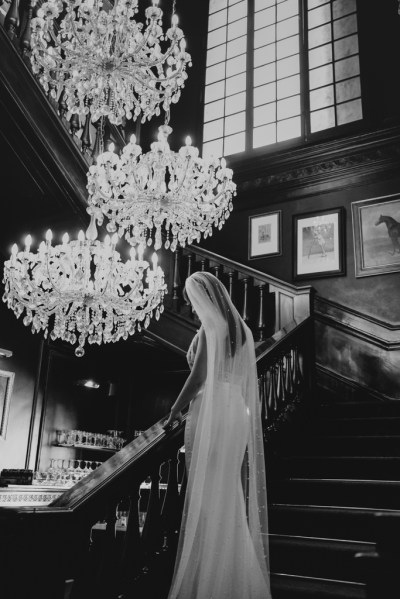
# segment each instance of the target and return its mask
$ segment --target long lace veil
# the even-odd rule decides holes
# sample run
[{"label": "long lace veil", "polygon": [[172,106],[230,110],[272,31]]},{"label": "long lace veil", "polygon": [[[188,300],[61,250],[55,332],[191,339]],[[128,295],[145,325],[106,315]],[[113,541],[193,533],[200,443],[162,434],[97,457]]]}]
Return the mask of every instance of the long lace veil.
[{"label": "long lace veil", "polygon": [[[252,334],[234,306],[224,285],[213,274],[206,272],[196,272],[186,280],[186,291],[194,309],[198,315],[205,333],[207,352],[207,375],[198,418],[192,453],[175,570],[170,597],[185,597],[181,589],[187,587],[188,567],[191,571],[191,583],[201,590],[195,595],[202,598],[201,585],[208,576],[215,576],[216,562],[221,556],[211,554],[215,547],[224,547],[232,537],[235,524],[227,519],[232,495],[227,495],[228,489],[239,484],[246,513],[246,518],[257,561],[269,589],[268,536],[266,482],[263,439],[258,390],[255,350]],[[228,479],[234,457],[238,456],[238,481],[232,481]],[[213,593],[213,598],[220,599],[219,595]],[[219,524],[225,521],[225,529]],[[217,540],[214,535],[221,535]]]}]

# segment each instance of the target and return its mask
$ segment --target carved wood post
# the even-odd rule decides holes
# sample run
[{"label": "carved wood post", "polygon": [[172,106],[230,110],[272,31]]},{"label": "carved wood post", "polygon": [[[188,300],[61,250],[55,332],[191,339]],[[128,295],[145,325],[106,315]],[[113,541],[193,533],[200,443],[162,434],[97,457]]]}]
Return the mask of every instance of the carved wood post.
[{"label": "carved wood post", "polygon": [[278,361],[278,366],[277,364],[278,372],[278,410],[282,407],[286,400],[285,382],[284,373],[284,360],[282,355]]},{"label": "carved wood post", "polygon": [[18,29],[20,25],[19,12],[19,0],[12,0],[11,4],[4,21],[4,26],[7,33],[10,39],[12,40],[16,37],[17,33],[17,29]]},{"label": "carved wood post", "polygon": [[264,284],[259,285],[259,300],[258,321],[257,325],[258,337],[258,341],[262,341],[265,340],[265,331],[266,327],[265,316],[264,311],[265,313],[264,298],[264,293],[266,285]]},{"label": "carved wood post", "polygon": [[234,275],[234,271],[230,270],[228,273],[228,292],[231,300],[233,301],[233,296],[234,288],[233,283]]},{"label": "carved wood post", "polygon": [[30,0],[28,5],[26,21],[23,33],[20,37],[20,45],[24,59],[26,58],[28,53],[30,49],[31,33],[31,23],[34,9],[35,5],[35,0]]},{"label": "carved wood post", "polygon": [[59,97],[58,104],[60,117],[63,119],[66,115],[68,111],[68,108],[66,100],[67,96],[67,93],[64,87]]},{"label": "carved wood post", "polygon": [[95,141],[92,153],[93,162],[97,159],[98,155],[103,152],[103,146],[104,124],[104,117],[102,117],[93,124],[96,128],[96,134]]},{"label": "carved wood post", "polygon": [[200,261],[201,268],[199,269],[203,272],[206,271],[206,259],[204,258],[203,257]]},{"label": "carved wood post", "polygon": [[242,313],[241,315],[246,324],[248,324],[250,319],[248,305],[248,288],[249,280],[246,276],[244,279],[243,277],[243,304]]},{"label": "carved wood post", "polygon": [[90,127],[91,125],[91,116],[90,111],[86,116],[84,127],[81,138],[81,149],[82,153],[87,153],[90,149],[92,144]]},{"label": "carved wood post", "polygon": [[72,136],[76,135],[76,134],[80,129],[80,121],[79,116],[77,113],[73,113],[70,118],[70,132]]},{"label": "carved wood post", "polygon": [[220,275],[221,265],[216,265],[214,266],[213,267],[213,273],[217,279],[220,279]]},{"label": "carved wood post", "polygon": [[174,254],[174,266],[173,283],[172,304],[174,311],[178,311],[179,307],[181,286],[180,269],[180,252],[177,248]]}]

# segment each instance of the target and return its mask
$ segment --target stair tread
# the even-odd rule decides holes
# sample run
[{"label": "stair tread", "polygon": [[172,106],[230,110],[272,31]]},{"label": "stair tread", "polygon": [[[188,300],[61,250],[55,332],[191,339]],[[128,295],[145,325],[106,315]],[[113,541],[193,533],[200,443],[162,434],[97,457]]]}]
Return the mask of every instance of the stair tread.
[{"label": "stair tread", "polygon": [[271,583],[274,599],[280,599],[279,592],[288,593],[290,595],[282,595],[282,597],[291,596],[307,599],[314,596],[317,599],[365,599],[365,585],[361,583],[317,578],[304,576],[290,575],[282,573],[271,572]]},{"label": "stair tread", "polygon": [[349,539],[338,539],[322,537],[273,533],[270,533],[269,536],[271,547],[276,544],[285,545],[300,545],[305,548],[308,547],[323,549],[333,549],[341,551],[349,551],[353,552],[358,551],[372,551],[375,547],[375,543],[368,541],[360,541]]},{"label": "stair tread", "polygon": [[387,508],[379,509],[366,507],[346,506],[329,506],[318,504],[307,504],[275,503],[270,504],[270,509],[298,509],[302,511],[307,510],[312,510],[313,512],[316,510],[331,511],[350,512],[372,514],[379,512],[379,513],[392,514],[397,516],[400,515],[400,510],[386,509]]}]

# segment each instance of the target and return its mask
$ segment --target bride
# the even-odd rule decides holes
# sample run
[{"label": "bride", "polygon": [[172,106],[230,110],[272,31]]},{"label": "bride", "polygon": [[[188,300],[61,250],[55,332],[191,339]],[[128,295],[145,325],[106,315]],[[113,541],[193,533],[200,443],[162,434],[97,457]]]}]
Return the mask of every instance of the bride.
[{"label": "bride", "polygon": [[185,446],[188,481],[173,579],[168,599],[271,599],[268,560],[267,506],[263,441],[258,392],[255,352],[252,335],[234,306],[223,284],[212,273],[196,272],[187,279],[185,287],[187,297],[202,323],[188,351],[188,360],[191,372],[176,401],[164,426],[167,430],[174,421],[181,419],[181,410],[190,403],[185,429]]}]

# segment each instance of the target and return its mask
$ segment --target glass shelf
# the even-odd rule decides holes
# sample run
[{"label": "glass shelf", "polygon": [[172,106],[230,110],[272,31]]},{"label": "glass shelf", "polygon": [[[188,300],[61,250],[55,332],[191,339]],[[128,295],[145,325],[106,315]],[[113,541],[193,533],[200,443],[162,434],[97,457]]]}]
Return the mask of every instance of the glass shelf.
[{"label": "glass shelf", "polygon": [[85,444],[81,444],[75,443],[70,445],[68,444],[56,443],[53,445],[60,447],[87,449],[97,451],[104,451],[112,453],[114,453],[117,451],[116,449],[103,446],[97,446]]}]

